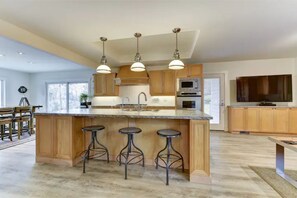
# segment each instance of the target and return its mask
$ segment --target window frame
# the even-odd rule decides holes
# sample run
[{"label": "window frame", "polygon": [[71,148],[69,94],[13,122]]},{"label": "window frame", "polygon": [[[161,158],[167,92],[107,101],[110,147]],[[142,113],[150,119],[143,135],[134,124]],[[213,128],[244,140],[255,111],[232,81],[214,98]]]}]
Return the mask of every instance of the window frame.
[{"label": "window frame", "polygon": [[1,91],[0,98],[0,108],[1,106],[5,107],[6,105],[6,79],[4,78],[0,78],[0,83],[1,81],[0,86],[0,93]]},{"label": "window frame", "polygon": [[69,84],[84,83],[86,83],[88,87],[88,96],[90,92],[90,82],[82,80],[80,81],[59,81],[47,82],[45,83],[46,89],[45,88],[46,92],[46,99],[45,97],[46,103],[46,110],[48,110],[48,85],[53,84],[66,84],[66,110],[69,111]]}]

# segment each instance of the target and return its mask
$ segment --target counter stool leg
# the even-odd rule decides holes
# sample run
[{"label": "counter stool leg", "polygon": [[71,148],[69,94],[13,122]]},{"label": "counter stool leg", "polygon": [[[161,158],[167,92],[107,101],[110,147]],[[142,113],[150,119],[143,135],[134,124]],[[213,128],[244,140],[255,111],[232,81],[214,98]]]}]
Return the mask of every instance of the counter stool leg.
[{"label": "counter stool leg", "polygon": [[167,147],[167,153],[166,168],[166,185],[169,185],[169,168],[170,168],[169,166],[170,152],[171,138],[169,137],[167,137],[167,145],[166,143]]},{"label": "counter stool leg", "polygon": [[184,173],[184,160],[182,154],[181,156],[181,152],[180,154],[177,150],[176,151],[172,145],[172,141],[170,141],[170,145],[171,149],[179,155],[182,161],[182,170]]},{"label": "counter stool leg", "polygon": [[97,138],[97,134],[95,140],[97,143],[97,144],[103,148],[104,148],[105,151],[107,156],[107,161],[109,164],[109,153],[107,147],[106,147],[99,142]]},{"label": "counter stool leg", "polygon": [[133,137],[132,135],[131,140],[132,144],[136,149],[137,150],[141,153],[142,157],[142,164],[143,168],[145,165],[145,160],[144,162],[145,158],[144,160],[144,154],[141,149],[137,147],[134,143]]},{"label": "counter stool leg", "polygon": [[85,173],[85,166],[86,160],[89,160],[90,148],[91,150],[92,145],[94,145],[93,138],[92,138],[91,142],[88,147],[84,156],[83,163],[83,173]]},{"label": "counter stool leg", "polygon": [[159,151],[155,160],[156,165],[156,169],[158,169],[159,158],[161,153],[167,149],[168,145],[168,141],[166,141],[166,144],[164,148],[160,151]]},{"label": "counter stool leg", "polygon": [[128,137],[128,141],[125,147],[121,150],[119,156],[118,154],[119,160],[119,165],[120,167],[122,163],[121,159],[123,155],[125,157],[123,153],[123,152],[129,145],[129,135]]}]

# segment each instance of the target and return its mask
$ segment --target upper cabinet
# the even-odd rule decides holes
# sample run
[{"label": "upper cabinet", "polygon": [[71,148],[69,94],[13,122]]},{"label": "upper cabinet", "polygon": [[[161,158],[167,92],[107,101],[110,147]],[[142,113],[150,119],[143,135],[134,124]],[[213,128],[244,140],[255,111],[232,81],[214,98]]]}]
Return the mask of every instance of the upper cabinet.
[{"label": "upper cabinet", "polygon": [[149,78],[150,92],[151,96],[174,96],[175,94],[176,86],[176,82],[175,71],[173,70],[158,70],[156,71],[149,71]]},{"label": "upper cabinet", "polygon": [[94,74],[94,96],[118,96],[119,94],[119,87],[115,85],[114,78],[116,77],[116,73],[112,73],[108,74]]},{"label": "upper cabinet", "polygon": [[203,73],[203,65],[201,64],[197,64],[193,65],[186,65],[184,69],[181,70],[177,70],[176,74],[176,78],[194,77],[202,77]]}]

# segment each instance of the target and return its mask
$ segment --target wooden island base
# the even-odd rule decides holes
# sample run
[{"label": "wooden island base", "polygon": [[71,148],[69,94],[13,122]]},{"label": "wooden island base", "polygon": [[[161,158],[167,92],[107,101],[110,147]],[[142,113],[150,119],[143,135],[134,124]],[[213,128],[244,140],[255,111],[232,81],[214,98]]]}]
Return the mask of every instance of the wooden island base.
[{"label": "wooden island base", "polygon": [[74,166],[82,160],[82,153],[86,148],[90,141],[90,134],[84,134],[80,128],[91,125],[103,125],[107,128],[98,134],[99,141],[107,147],[109,151],[111,160],[115,160],[120,151],[127,143],[127,137],[117,131],[121,128],[129,126],[136,126],[142,129],[142,133],[135,135],[135,144],[144,152],[145,160],[145,164],[150,165],[154,165],[154,160],[158,152],[164,148],[166,139],[161,137],[156,134],[157,130],[169,128],[181,131],[181,137],[173,138],[173,146],[184,156],[185,168],[189,170],[189,179],[191,182],[204,183],[210,184],[210,143],[209,120],[166,119],[134,118],[112,117],[86,117],[58,115],[36,115],[37,134],[36,139],[36,162],[41,163],[49,163],[61,165]]}]

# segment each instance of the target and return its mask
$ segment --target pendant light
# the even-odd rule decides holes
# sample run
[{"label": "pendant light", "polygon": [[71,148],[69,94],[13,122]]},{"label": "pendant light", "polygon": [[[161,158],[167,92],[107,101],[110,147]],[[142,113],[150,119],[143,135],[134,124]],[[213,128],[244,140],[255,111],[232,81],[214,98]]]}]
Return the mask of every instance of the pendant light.
[{"label": "pendant light", "polygon": [[182,30],[179,28],[174,28],[172,32],[176,34],[176,47],[173,57],[174,58],[169,64],[169,69],[175,70],[179,70],[184,68],[184,63],[180,60],[180,56],[178,48],[178,38],[177,34]]},{"label": "pendant light", "polygon": [[111,73],[111,69],[110,68],[107,64],[107,60],[105,54],[105,49],[104,42],[107,41],[107,38],[103,37],[100,37],[100,39],[103,43],[103,54],[101,60],[101,64],[97,67],[96,72],[98,73],[102,73],[106,74]]},{"label": "pendant light", "polygon": [[131,66],[130,68],[132,70],[130,71],[139,72],[145,71],[145,67],[143,63],[141,63],[141,57],[139,51],[139,37],[141,37],[141,33],[135,33],[134,35],[137,39],[137,53],[136,53],[134,61],[135,61]]}]

